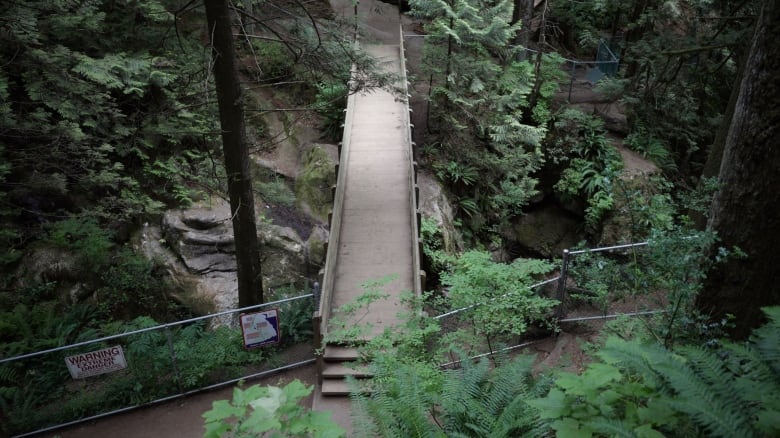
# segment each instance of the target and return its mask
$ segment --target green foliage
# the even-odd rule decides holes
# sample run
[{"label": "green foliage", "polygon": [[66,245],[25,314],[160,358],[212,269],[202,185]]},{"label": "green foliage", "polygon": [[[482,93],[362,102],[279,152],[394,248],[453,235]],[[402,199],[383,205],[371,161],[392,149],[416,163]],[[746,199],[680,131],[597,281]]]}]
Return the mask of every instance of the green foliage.
[{"label": "green foliage", "polygon": [[635,151],[639,153],[644,157],[649,159],[665,171],[672,171],[676,170],[676,164],[670,152],[659,138],[655,137],[648,129],[639,124],[625,139],[625,144]]},{"label": "green foliage", "polygon": [[320,126],[320,130],[327,139],[334,141],[339,141],[343,133],[343,126],[345,118],[344,112],[348,94],[348,89],[345,84],[333,82],[334,83],[323,83],[317,85],[317,93],[314,108],[322,117],[322,121]]},{"label": "green foliage", "polygon": [[261,82],[273,82],[282,80],[288,78],[294,74],[294,63],[287,48],[280,42],[264,40],[265,39],[252,39],[252,46],[254,56],[260,61],[259,72],[259,78]]},{"label": "green foliage", "polygon": [[374,327],[370,324],[361,324],[363,317],[370,313],[372,303],[388,297],[388,294],[382,291],[382,287],[388,283],[398,278],[398,274],[391,274],[381,278],[367,281],[361,285],[363,292],[353,302],[347,303],[332,311],[329,322],[329,330],[323,338],[322,344],[335,343],[361,343],[366,338],[366,334],[371,332]]},{"label": "green foliage", "polygon": [[435,365],[394,358],[389,355],[382,355],[372,364],[375,374],[372,395],[353,394],[356,405],[356,436],[382,436],[387,437],[404,436],[427,437],[478,436],[507,437],[520,436],[543,436],[546,429],[533,408],[526,404],[525,400],[546,393],[549,383],[545,378],[535,379],[530,372],[533,359],[529,356],[501,362],[499,367],[492,368],[485,358],[477,363],[465,358],[460,369],[444,370]]},{"label": "green foliage", "polygon": [[[433,166],[439,178],[448,183],[469,230],[478,236],[487,232],[493,225],[506,221],[519,214],[530,198],[536,194],[536,179],[531,176],[541,166],[541,152],[538,147],[545,133],[544,127],[527,123],[536,116],[537,123],[542,124],[547,112],[540,103],[537,114],[529,107],[528,96],[533,89],[535,70],[529,63],[513,61],[518,52],[510,43],[519,27],[509,25],[512,6],[508,1],[481,3],[474,1],[420,0],[410,2],[412,14],[427,19],[422,69],[430,83],[429,105],[430,109],[428,124],[434,135],[431,141],[439,146],[432,151]],[[543,81],[544,102],[554,92],[553,69],[545,68],[539,79]],[[547,67],[556,61],[551,57],[545,57]]]},{"label": "green foliage", "polygon": [[[209,150],[203,140],[211,130],[209,105],[192,93],[191,82],[199,80],[203,72],[198,54],[190,50],[200,44],[184,26],[173,40],[165,35],[173,24],[173,16],[156,0],[134,1],[116,9],[112,0],[96,0],[85,2],[31,0],[11,5],[4,12],[0,54],[4,60],[0,88],[6,97],[0,116],[0,143],[4,144],[7,162],[12,164],[4,191],[9,191],[11,204],[46,219],[71,213],[125,222],[135,215],[159,212],[166,203],[186,202],[191,196],[181,169],[197,163],[187,152],[203,152]],[[57,184],[40,185],[34,182],[48,180]]]},{"label": "green foliage", "polygon": [[455,261],[450,272],[441,273],[441,282],[448,290],[449,304],[454,308],[477,306],[469,316],[477,330],[489,336],[500,334],[522,334],[527,328],[529,323],[543,321],[551,308],[556,305],[556,301],[540,297],[528,288],[537,276],[549,272],[553,265],[542,260],[518,259],[510,264],[495,263],[491,260],[489,252],[467,251]]},{"label": "green foliage", "polygon": [[448,268],[452,259],[450,255],[445,252],[442,233],[438,225],[435,220],[424,215],[421,220],[420,235],[420,240],[422,244],[423,255],[428,260],[433,271],[430,275],[436,275],[440,272]]},{"label": "green foliage", "polygon": [[61,313],[54,302],[40,302],[33,305],[18,303],[14,307],[0,313],[0,337],[2,344],[0,351],[0,356],[10,357],[61,346],[94,338],[97,334],[95,324],[98,315],[93,307],[86,305],[78,305],[70,306]]},{"label": "green foliage", "polygon": [[605,214],[613,209],[615,204],[613,186],[623,165],[619,152],[607,140],[603,120],[574,109],[565,109],[554,122],[555,131],[548,141],[547,152],[555,162],[568,164],[562,172],[559,180],[555,185],[555,190],[564,197],[585,199],[587,203],[586,212],[586,225],[591,232],[596,232]]},{"label": "green foliage", "polygon": [[693,346],[685,346],[672,351],[656,345],[610,338],[597,354],[602,362],[592,363],[582,375],[564,373],[555,382],[556,387],[545,397],[529,401],[546,418],[550,419],[558,436],[613,436],[618,435],[656,437],[665,436],[773,436],[780,432],[780,424],[776,420],[780,414],[780,380],[778,376],[778,330],[780,326],[780,307],[764,309],[771,322],[755,331],[748,344],[725,342],[716,350]]},{"label": "green foliage", "polygon": [[272,180],[265,182],[258,182],[258,190],[265,201],[278,205],[291,207],[295,204],[295,194],[283,179],[277,177]]},{"label": "green foliage", "polygon": [[213,402],[212,409],[203,414],[205,431],[204,438],[228,437],[307,437],[311,436],[324,437],[343,437],[345,433],[330,417],[330,413],[313,411],[300,406],[300,401],[312,392],[313,387],[308,387],[296,379],[282,387],[253,385],[243,390],[239,387],[234,388],[232,401],[222,400]]},{"label": "green foliage", "polygon": [[328,210],[332,207],[333,199],[331,187],[336,184],[336,175],[332,160],[325,149],[320,147],[312,147],[304,156],[304,166],[296,180],[295,191],[299,200],[306,202],[311,209],[323,217],[327,217]]},{"label": "green foliage", "polygon": [[111,251],[114,246],[112,233],[99,225],[94,218],[72,218],[49,224],[46,241],[72,252],[80,264],[91,267],[88,269],[93,272],[100,272],[109,262]]},{"label": "green foliage", "polygon": [[[717,244],[713,233],[696,231],[684,226],[675,226],[670,228],[654,230],[649,236],[649,244],[645,247],[630,249],[620,254],[596,253],[579,254],[573,257],[570,272],[571,278],[577,283],[577,288],[571,295],[574,299],[587,300],[604,311],[613,303],[629,297],[653,296],[654,308],[665,307],[667,312],[645,325],[647,335],[670,346],[677,342],[707,343],[713,337],[696,327],[700,324],[695,315],[694,300],[701,287],[701,281],[712,264],[718,261],[705,258],[706,249]],[[724,257],[732,256],[726,248],[720,250]]]},{"label": "green foliage", "polygon": [[286,344],[298,344],[307,342],[312,339],[314,334],[313,330],[312,317],[314,310],[314,304],[313,300],[308,299],[292,301],[281,306],[279,310],[280,314],[281,325],[280,329],[283,334],[282,339]]}]

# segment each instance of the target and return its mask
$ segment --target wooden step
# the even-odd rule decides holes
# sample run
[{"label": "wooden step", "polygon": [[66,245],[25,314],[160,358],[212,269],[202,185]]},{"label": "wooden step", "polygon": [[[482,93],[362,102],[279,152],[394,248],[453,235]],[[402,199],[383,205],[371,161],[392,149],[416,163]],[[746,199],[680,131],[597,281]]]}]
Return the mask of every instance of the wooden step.
[{"label": "wooden step", "polygon": [[323,359],[327,362],[337,362],[354,361],[358,359],[359,355],[357,348],[332,345],[326,345],[323,354]]},{"label": "wooden step", "polygon": [[366,365],[341,362],[336,363],[325,363],[322,370],[322,377],[325,379],[334,379],[343,378],[347,376],[351,376],[355,378],[368,378],[372,376],[372,374]]},{"label": "wooden step", "polygon": [[[323,396],[333,397],[334,396],[347,396],[351,393],[349,385],[345,379],[323,379],[321,387],[321,392]],[[361,380],[360,391],[364,394],[368,394],[371,392],[369,382],[368,380]]]}]

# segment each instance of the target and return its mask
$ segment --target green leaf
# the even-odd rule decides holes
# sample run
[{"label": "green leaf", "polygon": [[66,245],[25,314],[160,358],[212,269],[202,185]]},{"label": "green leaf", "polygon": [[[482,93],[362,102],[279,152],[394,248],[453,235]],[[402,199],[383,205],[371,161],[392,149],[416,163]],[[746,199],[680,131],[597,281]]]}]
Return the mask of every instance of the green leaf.
[{"label": "green leaf", "polygon": [[608,383],[619,380],[622,378],[620,371],[617,367],[607,364],[601,363],[593,363],[589,365],[587,370],[582,374],[582,379],[587,382],[589,386],[598,387],[604,386]]},{"label": "green leaf", "polygon": [[569,404],[566,399],[566,394],[558,389],[552,388],[546,397],[528,400],[527,403],[531,406],[539,410],[541,418],[558,418],[562,417],[570,412]]},{"label": "green leaf", "polygon": [[637,438],[664,438],[664,435],[652,428],[651,424],[645,424],[634,429],[634,431],[636,434]]},{"label": "green leaf", "polygon": [[556,438],[590,438],[592,435],[591,431],[580,429],[581,423],[576,420],[569,418],[565,418],[554,422],[550,425],[556,432]]}]

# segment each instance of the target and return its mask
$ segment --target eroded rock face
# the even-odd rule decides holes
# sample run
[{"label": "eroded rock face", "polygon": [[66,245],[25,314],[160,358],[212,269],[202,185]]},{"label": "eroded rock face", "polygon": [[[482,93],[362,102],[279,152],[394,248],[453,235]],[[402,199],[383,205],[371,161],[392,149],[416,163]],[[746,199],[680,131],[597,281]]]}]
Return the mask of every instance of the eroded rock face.
[{"label": "eroded rock face", "polygon": [[420,189],[419,198],[419,205],[422,216],[433,219],[437,224],[442,234],[444,242],[444,250],[448,253],[452,254],[463,250],[463,243],[460,235],[456,229],[454,223],[454,214],[452,206],[440,183],[432,175],[418,170],[417,183]]},{"label": "eroded rock face", "polygon": [[335,166],[338,162],[338,153],[332,145],[315,144],[303,151],[302,168],[296,180],[295,188],[297,200],[302,209],[323,220],[327,220],[327,215],[332,206],[333,201],[331,188],[336,182]]},{"label": "eroded rock face", "polygon": [[174,251],[180,258],[189,272],[197,274],[205,274],[216,271],[235,271],[236,267],[235,258],[235,250],[229,206],[226,202],[219,200],[210,205],[205,205],[185,210],[171,210],[164,215],[162,225],[164,237]]},{"label": "eroded rock face", "polygon": [[541,204],[533,211],[517,219],[508,230],[504,231],[506,242],[514,242],[528,255],[546,258],[560,257],[563,249],[572,248],[583,238],[577,231],[580,227],[580,220],[553,202]]},{"label": "eroded rock face", "polygon": [[[148,257],[156,260],[164,265],[177,288],[175,295],[178,300],[198,313],[206,313],[235,308],[238,302],[236,274],[235,249],[229,205],[226,201],[216,198],[188,209],[168,211],[164,216],[160,226],[146,224],[134,240],[136,248]],[[261,249],[263,281],[265,290],[283,285],[303,288],[308,277],[316,273],[316,268],[311,268],[308,255],[310,242],[327,240],[327,231],[321,230],[316,233],[319,237],[304,242],[292,228],[273,225],[260,221],[257,226]]]}]

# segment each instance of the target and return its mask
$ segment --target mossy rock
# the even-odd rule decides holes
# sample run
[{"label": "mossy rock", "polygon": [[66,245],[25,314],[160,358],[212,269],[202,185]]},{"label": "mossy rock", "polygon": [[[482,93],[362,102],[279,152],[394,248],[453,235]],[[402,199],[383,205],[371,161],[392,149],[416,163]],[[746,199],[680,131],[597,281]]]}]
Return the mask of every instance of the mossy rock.
[{"label": "mossy rock", "polygon": [[310,210],[311,214],[323,220],[327,220],[327,215],[332,205],[333,200],[331,188],[336,182],[335,163],[323,145],[316,145],[304,152],[303,160],[303,167],[296,181],[295,187],[296,197],[302,208]]}]

